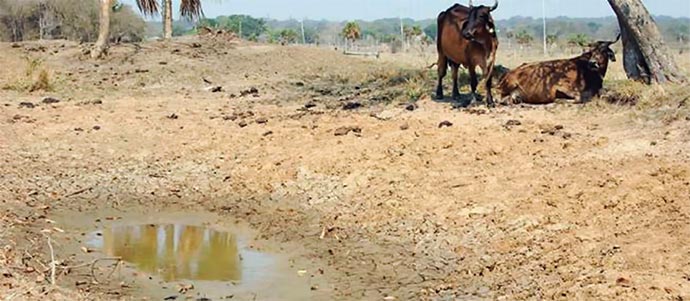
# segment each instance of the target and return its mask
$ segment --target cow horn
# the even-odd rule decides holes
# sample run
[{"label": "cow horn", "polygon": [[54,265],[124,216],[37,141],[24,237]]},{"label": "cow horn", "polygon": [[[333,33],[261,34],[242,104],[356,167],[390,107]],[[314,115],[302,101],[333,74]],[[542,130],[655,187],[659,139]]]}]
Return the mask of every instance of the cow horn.
[{"label": "cow horn", "polygon": [[495,1],[494,5],[490,8],[491,13],[492,12],[498,8],[498,0],[495,0]]},{"label": "cow horn", "polygon": [[619,32],[617,36],[616,41],[615,39],[612,43],[611,41],[611,44],[615,44],[617,42],[621,39],[621,33]]}]

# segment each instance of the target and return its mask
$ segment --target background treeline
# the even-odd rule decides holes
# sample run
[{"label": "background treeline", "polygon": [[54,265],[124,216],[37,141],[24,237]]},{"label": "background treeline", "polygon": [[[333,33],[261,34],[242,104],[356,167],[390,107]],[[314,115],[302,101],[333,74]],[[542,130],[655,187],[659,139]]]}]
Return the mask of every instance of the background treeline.
[{"label": "background treeline", "polygon": [[[45,39],[65,39],[87,42],[96,40],[98,28],[98,0],[0,0],[0,41],[15,41]],[[174,22],[173,35],[194,34],[198,25],[227,30],[239,34],[245,39],[264,42],[299,43],[338,45],[345,41],[344,29],[347,22],[320,20],[282,20],[262,19],[244,15],[234,15],[202,19],[199,24],[181,21]],[[404,34],[401,35],[401,19],[390,18],[371,21],[354,21],[358,26],[360,43],[376,44],[383,43],[392,44],[404,42],[408,43],[413,39],[428,44],[436,38],[437,29],[435,19],[418,20],[402,19]],[[599,18],[576,18],[558,17],[547,20],[547,41],[553,47],[560,45],[579,45],[592,40],[614,38],[618,26],[615,17]],[[144,39],[161,36],[161,27],[158,21],[147,22],[130,6],[117,3],[113,6],[111,36],[114,41],[140,41]],[[541,44],[543,38],[541,20],[527,17],[514,17],[509,19],[497,21],[498,33],[504,45],[528,46]],[[665,39],[670,44],[686,44],[690,39],[690,19],[658,16],[656,20]]]},{"label": "background treeline", "polygon": [[[98,0],[0,0],[0,40],[13,42],[26,40],[49,39],[65,39],[86,42],[94,41],[98,35],[99,5]],[[113,7],[111,31],[111,38],[115,41],[140,41],[146,38],[147,24],[143,18],[129,6],[116,3]]]}]

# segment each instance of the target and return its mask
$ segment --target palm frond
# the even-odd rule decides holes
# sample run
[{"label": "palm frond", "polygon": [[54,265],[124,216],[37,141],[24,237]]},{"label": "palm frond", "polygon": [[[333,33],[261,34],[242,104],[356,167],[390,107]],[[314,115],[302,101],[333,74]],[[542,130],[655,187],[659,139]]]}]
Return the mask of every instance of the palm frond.
[{"label": "palm frond", "polygon": [[157,15],[158,14],[160,10],[159,1],[157,0],[136,0],[136,3],[139,9],[144,15],[149,16]]},{"label": "palm frond", "polygon": [[183,18],[190,20],[194,20],[199,18],[203,16],[203,12],[202,7],[201,0],[182,0],[180,6],[180,13]]}]

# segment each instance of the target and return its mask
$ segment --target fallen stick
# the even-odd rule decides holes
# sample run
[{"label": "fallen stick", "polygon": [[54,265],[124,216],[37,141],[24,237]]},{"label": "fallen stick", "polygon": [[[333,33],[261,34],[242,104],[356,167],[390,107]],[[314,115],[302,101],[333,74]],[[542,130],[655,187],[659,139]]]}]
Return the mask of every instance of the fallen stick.
[{"label": "fallen stick", "polygon": [[50,251],[51,258],[50,269],[51,274],[50,275],[51,283],[53,286],[56,285],[55,275],[56,263],[55,261],[54,250],[52,245],[50,236],[47,236],[47,241]]}]

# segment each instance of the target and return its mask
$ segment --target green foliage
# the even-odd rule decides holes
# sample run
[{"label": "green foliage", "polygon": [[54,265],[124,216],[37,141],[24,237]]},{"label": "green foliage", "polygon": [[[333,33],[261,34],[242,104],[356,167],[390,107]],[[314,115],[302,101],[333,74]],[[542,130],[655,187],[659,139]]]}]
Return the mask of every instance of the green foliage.
[{"label": "green foliage", "polygon": [[558,40],[558,34],[548,34],[546,38],[546,40],[547,44],[551,45],[555,44]]},{"label": "green foliage", "polygon": [[569,46],[576,47],[574,46],[584,47],[591,43],[590,42],[591,39],[586,34],[578,33],[580,34],[575,34],[570,36],[567,41]]},{"label": "green foliage", "polygon": [[297,42],[299,35],[295,30],[291,29],[282,29],[284,30],[280,31],[279,36],[281,43],[286,44],[292,44]]},{"label": "green foliage", "polygon": [[526,45],[532,43],[534,39],[534,38],[527,30],[523,29],[524,30],[521,30],[515,34],[515,38],[518,44],[522,45]]},{"label": "green foliage", "polygon": [[361,29],[358,23],[356,22],[348,22],[343,28],[341,34],[343,37],[350,41],[354,41],[360,39],[361,37]]},{"label": "green foliage", "polygon": [[424,33],[429,37],[432,39],[436,39],[438,34],[438,27],[436,23],[432,23],[424,28]]},{"label": "green foliage", "polygon": [[406,38],[409,39],[420,36],[424,33],[423,32],[420,26],[416,25],[412,26],[405,26],[403,31],[405,35]]},{"label": "green foliage", "polygon": [[262,19],[253,18],[253,17],[245,15],[233,15],[229,16],[220,16],[214,19],[202,19],[199,25],[222,29],[236,33],[239,35],[241,30],[241,37],[247,39],[251,37],[257,37],[267,32],[266,22]]}]

